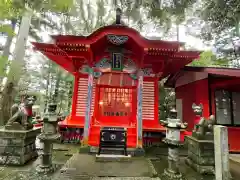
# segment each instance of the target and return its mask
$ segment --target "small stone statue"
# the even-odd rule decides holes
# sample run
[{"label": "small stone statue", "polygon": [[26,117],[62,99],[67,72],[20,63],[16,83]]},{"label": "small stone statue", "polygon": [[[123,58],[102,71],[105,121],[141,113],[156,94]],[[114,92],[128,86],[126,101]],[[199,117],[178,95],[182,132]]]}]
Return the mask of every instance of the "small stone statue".
[{"label": "small stone statue", "polygon": [[215,119],[214,115],[212,115],[207,119],[203,117],[202,116],[203,108],[202,104],[198,105],[197,105],[194,103],[192,107],[193,110],[196,116],[195,119],[195,126],[193,130],[193,136],[199,139],[212,139],[213,137],[213,126],[215,123]]},{"label": "small stone statue", "polygon": [[212,135],[213,133],[213,126],[215,123],[215,119],[214,115],[212,115],[208,118],[210,119],[206,119],[203,117],[201,118],[199,123],[195,125],[195,133],[200,136],[208,135]]},{"label": "small stone statue", "polygon": [[195,115],[202,116],[203,110],[203,105],[202,104],[196,105],[194,102],[192,105],[193,112],[194,110]]},{"label": "small stone statue", "polygon": [[193,129],[194,133],[196,130],[196,126],[195,125],[196,125],[200,122],[201,118],[204,118],[202,117],[203,113],[203,105],[201,104],[197,105],[194,103],[193,102],[192,107],[193,111],[195,115],[194,121],[194,131]]},{"label": "small stone statue", "polygon": [[5,129],[14,130],[28,130],[33,128],[33,126],[31,122],[32,114],[32,107],[35,101],[36,101],[36,97],[26,95],[26,96],[23,97],[23,101],[20,105],[16,104],[13,105],[11,109],[11,118],[10,118],[5,126]]},{"label": "small stone statue", "polygon": [[193,111],[195,115],[194,121],[194,125],[198,124],[200,120],[203,115],[203,105],[201,104],[197,105],[194,103],[193,102],[192,107]]}]

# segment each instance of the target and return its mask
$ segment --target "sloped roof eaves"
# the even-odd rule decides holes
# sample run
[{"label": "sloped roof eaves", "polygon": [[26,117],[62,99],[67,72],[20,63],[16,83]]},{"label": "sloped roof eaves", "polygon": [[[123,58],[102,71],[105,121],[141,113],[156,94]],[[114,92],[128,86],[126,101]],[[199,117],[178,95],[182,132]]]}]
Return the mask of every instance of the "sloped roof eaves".
[{"label": "sloped roof eaves", "polygon": [[201,72],[205,72],[211,75],[219,75],[233,77],[240,77],[240,68],[230,68],[214,67],[199,67],[185,66],[183,70],[184,71],[190,71]]},{"label": "sloped roof eaves", "polygon": [[168,76],[166,83],[165,81],[164,86],[171,88],[174,88],[175,87],[175,83],[176,81],[183,72],[181,69],[180,71],[179,71],[176,73],[169,75],[169,78]]},{"label": "sloped roof eaves", "polygon": [[224,77],[235,77],[240,78],[240,68],[230,68],[212,67],[201,67],[185,66],[185,67],[176,73],[170,75],[164,85],[168,87],[170,87],[174,88],[176,81],[179,77],[179,75],[180,75],[185,72],[188,71],[201,72],[205,72],[209,74],[210,75],[216,75]]}]

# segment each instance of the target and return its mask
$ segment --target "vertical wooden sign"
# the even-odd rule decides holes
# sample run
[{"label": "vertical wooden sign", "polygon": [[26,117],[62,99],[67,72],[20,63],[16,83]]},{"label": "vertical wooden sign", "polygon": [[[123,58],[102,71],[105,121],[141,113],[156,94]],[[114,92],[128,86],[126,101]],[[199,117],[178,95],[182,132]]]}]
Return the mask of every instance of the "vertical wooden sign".
[{"label": "vertical wooden sign", "polygon": [[113,53],[112,56],[112,61],[111,66],[112,70],[114,70],[121,71],[122,69],[122,54],[120,53]]}]

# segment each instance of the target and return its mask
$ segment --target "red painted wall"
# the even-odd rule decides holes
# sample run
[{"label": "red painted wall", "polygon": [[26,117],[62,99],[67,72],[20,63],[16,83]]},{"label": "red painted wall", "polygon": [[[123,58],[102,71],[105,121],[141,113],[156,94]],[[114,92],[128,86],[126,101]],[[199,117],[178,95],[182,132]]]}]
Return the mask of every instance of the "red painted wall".
[{"label": "red painted wall", "polygon": [[194,126],[194,125],[193,121],[195,117],[194,113],[192,109],[192,104],[194,103],[198,104],[202,103],[203,105],[204,110],[203,111],[203,116],[205,117],[209,117],[209,104],[208,97],[209,99],[208,83],[208,79],[203,79],[178,87],[175,88],[176,96],[177,99],[182,99],[182,105],[183,113],[182,111],[183,117],[183,121],[188,123],[188,130],[192,130]]},{"label": "red painted wall", "polygon": [[[214,93],[215,89],[223,89],[235,91],[240,91],[240,82],[236,81],[236,83],[235,83],[224,81],[225,79],[221,78],[223,79],[211,79],[210,82],[210,88],[208,83],[209,79],[204,79],[200,80],[175,88],[176,96],[177,99],[182,99],[182,107],[183,111],[182,113],[183,117],[183,121],[187,122],[189,125],[187,130],[192,131],[193,126],[194,128],[194,123],[193,123],[195,116],[192,110],[192,105],[195,101],[196,104],[202,103],[204,108],[203,115],[204,117],[208,118],[210,114],[209,109],[210,109],[209,100],[207,99],[211,98],[211,102],[212,114],[215,115],[215,106]],[[228,133],[229,149],[232,152],[240,152],[240,145],[238,142],[238,138],[240,135],[240,127],[230,127],[229,125],[228,129]],[[210,97],[209,94],[209,88],[211,91]]]},{"label": "red painted wall", "polygon": [[[212,79],[211,82],[211,90],[212,108],[212,114],[215,115],[215,100],[214,93],[216,89],[223,89],[231,91],[240,92],[240,79],[238,78],[231,78],[225,79],[221,78],[223,79]],[[239,153],[240,151],[240,145],[239,141],[240,131],[240,127],[228,126],[228,137],[229,151],[232,152]]]}]

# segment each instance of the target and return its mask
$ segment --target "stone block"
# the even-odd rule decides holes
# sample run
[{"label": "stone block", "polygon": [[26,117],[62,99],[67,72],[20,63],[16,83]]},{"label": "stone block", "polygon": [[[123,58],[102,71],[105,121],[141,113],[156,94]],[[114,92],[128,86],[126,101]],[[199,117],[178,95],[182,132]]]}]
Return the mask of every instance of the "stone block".
[{"label": "stone block", "polygon": [[0,164],[13,165],[22,165],[26,163],[28,161],[38,156],[35,143],[36,137],[41,131],[41,129],[21,130],[10,130],[2,128],[1,130],[0,128]]},{"label": "stone block", "polygon": [[214,145],[213,140],[200,140],[195,138],[191,136],[187,136],[186,139],[187,139],[187,143],[188,151],[193,152],[195,152],[193,153],[199,156],[214,156]]},{"label": "stone block", "polygon": [[126,156],[122,155],[114,155],[106,154],[102,154],[100,155],[96,155],[96,162],[114,162],[118,161],[116,162],[130,161],[132,160],[131,155]]},{"label": "stone block", "polygon": [[186,161],[187,164],[191,167],[198,172],[202,174],[213,174],[214,172],[214,167],[215,163],[214,156],[214,144],[213,140],[200,140],[196,138],[191,136],[186,136],[188,137],[185,137],[187,141],[188,153],[188,157]]},{"label": "stone block", "polygon": [[211,175],[215,173],[215,169],[214,166],[200,165],[196,163],[189,158],[187,158],[185,162],[186,162],[186,164],[196,171],[201,174],[207,174]]},{"label": "stone block", "polygon": [[203,157],[205,156],[198,156],[192,152],[188,152],[188,158],[192,160],[194,162],[200,165],[213,165],[214,167],[214,161],[215,163],[214,159],[214,156],[210,157],[212,156]]}]

